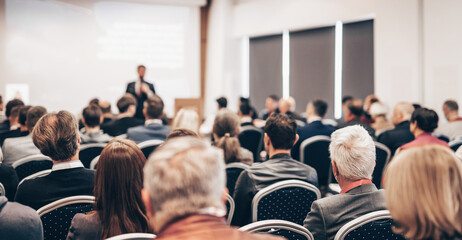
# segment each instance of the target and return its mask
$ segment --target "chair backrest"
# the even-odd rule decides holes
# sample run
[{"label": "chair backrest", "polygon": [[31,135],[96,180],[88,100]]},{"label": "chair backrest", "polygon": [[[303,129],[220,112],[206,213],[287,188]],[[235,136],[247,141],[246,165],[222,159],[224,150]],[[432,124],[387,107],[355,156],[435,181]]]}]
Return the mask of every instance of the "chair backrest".
[{"label": "chair backrest", "polygon": [[5,188],[4,187],[2,183],[0,183],[0,196],[5,196],[6,194]]},{"label": "chair backrest", "polygon": [[254,161],[258,161],[260,159],[259,155],[260,153],[263,149],[263,141],[264,133],[262,129],[252,126],[244,126],[243,128],[242,126],[239,134],[238,137],[241,147],[245,148],[253,153]]},{"label": "chair backrest", "polygon": [[66,239],[71,222],[75,214],[80,213],[84,213],[92,211],[95,200],[94,196],[74,196],[58,200],[42,207],[36,211],[40,217],[42,221],[44,233],[44,240],[50,240],[54,239],[59,240]]},{"label": "chair backrest", "polygon": [[44,155],[40,154],[35,154],[37,155],[32,155],[18,160],[13,163],[12,165],[16,172],[18,177],[19,182],[20,181],[26,177],[33,174],[47,169],[51,169],[53,165],[53,164],[52,160],[48,157]]},{"label": "chair backrest", "polygon": [[165,141],[154,139],[154,140],[150,140],[139,143],[138,146],[141,150],[147,159],[153,151]]},{"label": "chair backrest", "polygon": [[455,140],[448,143],[450,148],[455,152],[456,152],[459,147],[462,146],[462,140],[460,139],[456,140]]},{"label": "chair backrest", "polygon": [[369,239],[377,239],[400,240],[404,240],[405,238],[398,234],[393,233],[392,228],[393,221],[390,214],[388,210],[382,210],[369,213],[349,222],[342,226],[335,236],[334,240],[338,240]]},{"label": "chair backrest", "polygon": [[90,168],[91,161],[97,156],[100,155],[102,151],[107,144],[108,143],[93,143],[89,144],[83,144],[80,146],[79,157],[85,168]]},{"label": "chair backrest", "polygon": [[303,221],[310,210],[312,203],[321,197],[320,191],[312,184],[299,180],[285,180],[273,184],[258,191],[252,201],[252,218],[253,222],[264,220],[275,219],[285,220],[302,225]]},{"label": "chair backrest", "polygon": [[247,169],[249,167],[247,164],[235,162],[236,163],[230,163],[226,165],[227,182],[227,187],[230,195],[233,196],[235,185],[239,176],[243,170]]},{"label": "chair backrest", "polygon": [[148,233],[129,233],[127,234],[123,234],[108,238],[105,240],[148,240],[155,239],[156,237],[156,235]]},{"label": "chair backrest", "polygon": [[437,133],[433,133],[432,135],[436,137],[440,140],[444,141],[448,143],[450,142],[450,138],[447,136],[443,134]]},{"label": "chair backrest", "polygon": [[228,194],[226,196],[227,203],[226,201],[227,213],[226,217],[227,219],[227,223],[230,224],[233,216],[234,215],[235,205],[233,198]]},{"label": "chair backrest", "polygon": [[390,160],[391,156],[391,152],[386,145],[382,144],[378,142],[375,142],[376,152],[376,164],[373,172],[373,176],[372,180],[375,185],[379,190],[381,188],[382,176],[386,166]]},{"label": "chair backrest", "polygon": [[90,168],[91,170],[95,170],[98,162],[99,160],[100,155],[97,156],[92,160],[90,164]]},{"label": "chair backrest", "polygon": [[300,161],[316,169],[318,176],[318,182],[321,187],[328,186],[331,173],[330,168],[331,163],[329,150],[330,138],[331,137],[319,135],[321,136],[314,136],[304,140],[300,145]]},{"label": "chair backrest", "polygon": [[289,240],[314,240],[312,233],[304,227],[300,225],[288,221],[282,220],[264,220],[249,224],[239,228],[240,231],[253,232],[263,233],[267,233],[284,237]]},{"label": "chair backrest", "polygon": [[40,177],[46,176],[46,175],[50,174],[52,170],[51,169],[48,169],[41,171],[30,175],[24,178],[19,182],[18,187],[19,189],[19,187],[24,181],[37,178]]}]

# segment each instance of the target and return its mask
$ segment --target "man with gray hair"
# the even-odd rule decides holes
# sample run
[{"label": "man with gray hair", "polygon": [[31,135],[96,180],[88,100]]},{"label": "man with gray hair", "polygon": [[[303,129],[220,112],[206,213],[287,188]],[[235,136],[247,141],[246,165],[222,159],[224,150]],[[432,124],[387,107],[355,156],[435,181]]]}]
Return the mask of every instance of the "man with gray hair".
[{"label": "man with gray hair", "polygon": [[224,218],[226,214],[224,202],[226,201],[225,168],[222,151],[199,139],[190,137],[182,137],[167,141],[164,145],[160,147],[151,155],[144,168],[144,187],[142,191],[142,196],[151,225],[159,240],[172,239],[187,239],[191,240],[198,239],[210,240],[221,239],[229,240],[240,239],[279,239],[273,236],[245,233],[234,229],[227,225]]},{"label": "man with gray hair", "polygon": [[354,219],[370,212],[386,209],[385,203],[384,190],[378,190],[371,180],[373,171],[375,166],[375,159],[376,155],[374,142],[366,130],[362,127],[358,125],[343,128],[336,131],[332,134],[329,149],[331,156],[333,173],[341,188],[340,194],[317,200],[312,204],[311,209],[304,222],[304,226],[311,232],[316,240],[334,239],[336,233],[343,225]]},{"label": "man with gray hair", "polygon": [[401,102],[395,105],[391,119],[393,124],[396,125],[394,129],[386,131],[379,135],[377,141],[387,146],[390,150],[393,155],[398,148],[405,144],[414,140],[415,139],[414,135],[410,131],[410,120],[415,107],[410,103],[405,102]]}]

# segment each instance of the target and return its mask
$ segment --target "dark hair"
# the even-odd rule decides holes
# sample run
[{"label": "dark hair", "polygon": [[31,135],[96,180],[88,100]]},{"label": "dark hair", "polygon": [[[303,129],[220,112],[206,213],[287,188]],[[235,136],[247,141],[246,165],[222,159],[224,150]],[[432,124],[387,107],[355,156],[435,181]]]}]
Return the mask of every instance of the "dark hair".
[{"label": "dark hair", "polygon": [[251,112],[252,110],[249,104],[245,102],[243,102],[239,107],[239,109],[242,115],[248,116],[246,115],[251,115]]},{"label": "dark hair", "polygon": [[348,108],[351,113],[355,116],[357,117],[361,117],[362,116],[364,111],[363,109],[363,105],[361,104],[359,104],[357,105],[352,102],[351,102],[348,104]]},{"label": "dark hair", "polygon": [[19,106],[15,106],[11,109],[10,113],[10,117],[14,118],[12,119],[18,118],[19,120],[19,113],[22,106],[20,104]]},{"label": "dark hair", "polygon": [[123,113],[127,112],[128,108],[132,105],[136,106],[137,105],[137,101],[135,97],[132,94],[126,93],[119,99],[117,103],[117,107],[119,111],[119,113]]},{"label": "dark hair", "polygon": [[141,67],[142,68],[146,69],[147,68],[143,65],[138,65],[137,68],[138,71]]},{"label": "dark hair", "polygon": [[111,104],[107,101],[100,101],[98,105],[100,107],[103,114],[106,113],[110,113],[111,111]]},{"label": "dark hair", "polygon": [[285,114],[275,114],[267,119],[264,129],[265,132],[269,137],[272,144],[275,149],[291,149],[295,141],[297,132],[297,125],[295,121],[291,118]]},{"label": "dark hair", "polygon": [[240,96],[240,100],[241,104],[246,103],[250,105],[250,101],[249,98],[241,97]]},{"label": "dark hair", "polygon": [[28,111],[32,106],[28,105],[26,106],[22,106],[19,111],[19,122],[22,126],[26,126],[27,115]]},{"label": "dark hair", "polygon": [[419,108],[414,111],[411,117],[411,121],[412,123],[417,122],[417,124],[418,128],[428,133],[430,133],[434,131],[438,126],[438,120],[439,120],[438,116],[436,112],[430,109],[424,108]]},{"label": "dark hair", "polygon": [[31,107],[27,112],[26,120],[27,124],[27,129],[28,127],[29,132],[31,132],[41,117],[45,115],[47,112],[46,108],[45,108],[41,106],[33,106],[35,107]]},{"label": "dark hair", "polygon": [[344,96],[342,99],[342,104],[344,104],[349,101],[353,100],[353,97],[351,96]]},{"label": "dark hair", "polygon": [[98,98],[94,98],[90,100],[89,105],[94,105],[92,104],[97,105],[98,105],[100,101],[99,100]]},{"label": "dark hair", "polygon": [[167,140],[169,140],[173,138],[189,136],[195,137],[199,137],[197,133],[189,129],[183,128],[176,128],[178,129],[173,129],[168,135],[166,139]]},{"label": "dark hair", "polygon": [[142,200],[141,193],[143,185],[143,169],[146,159],[142,152],[133,141],[117,138],[115,138],[108,143],[101,153],[95,174],[95,183],[94,187],[95,203],[95,209],[101,221],[101,239],[105,239],[117,235],[136,232],[145,233],[150,231],[146,210]]},{"label": "dark hair", "polygon": [[225,163],[237,162],[241,162],[242,158],[240,152],[241,147],[239,141],[237,137],[239,130],[240,124],[239,117],[233,112],[229,110],[225,109],[226,110],[220,110],[216,115],[213,127],[213,131],[217,136],[219,138],[216,145],[219,148],[223,149]]},{"label": "dark hair", "polygon": [[217,99],[216,100],[216,101],[218,104],[220,108],[226,108],[227,106],[227,99],[225,97],[221,97]]},{"label": "dark hair", "polygon": [[416,111],[416,109],[419,109],[423,107],[421,105],[417,103],[413,103],[412,105]]},{"label": "dark hair", "polygon": [[458,111],[459,108],[457,102],[453,100],[448,100],[444,102],[444,105],[452,111]]},{"label": "dark hair", "polygon": [[328,104],[322,100],[316,99],[317,100],[313,100],[311,103],[314,109],[314,111],[318,116],[323,117],[324,117],[326,113],[328,108]]},{"label": "dark hair", "polygon": [[85,125],[86,125],[89,127],[96,127],[100,125],[100,123],[102,112],[99,106],[92,104],[83,109],[82,113],[84,120]]},{"label": "dark hair", "polygon": [[276,95],[273,94],[273,95],[268,96],[268,98],[269,98],[277,102],[278,102],[280,98]]},{"label": "dark hair", "polygon": [[5,113],[6,117],[9,117],[11,112],[12,108],[16,106],[22,106],[24,105],[23,101],[22,101],[18,99],[12,99],[14,100],[10,100],[6,105]]},{"label": "dark hair", "polygon": [[149,119],[157,119],[161,117],[163,113],[164,104],[162,100],[158,95],[154,94],[154,95],[148,98],[144,103],[144,107],[146,110],[146,114]]}]

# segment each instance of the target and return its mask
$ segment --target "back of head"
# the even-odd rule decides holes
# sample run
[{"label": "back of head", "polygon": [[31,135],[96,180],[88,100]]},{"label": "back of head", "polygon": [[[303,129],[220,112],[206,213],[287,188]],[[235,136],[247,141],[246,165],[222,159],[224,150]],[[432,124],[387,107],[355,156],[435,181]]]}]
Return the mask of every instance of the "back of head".
[{"label": "back of head", "polygon": [[11,111],[10,110],[10,114],[9,118],[16,122],[19,121],[19,114],[20,110],[23,106],[22,105],[18,105],[18,106],[13,107]]},{"label": "back of head", "polygon": [[278,106],[279,112],[282,113],[286,113],[290,111],[291,111],[292,105],[291,106],[291,101],[289,99],[285,99],[281,98],[279,101]]},{"label": "back of head", "polygon": [[452,100],[446,100],[443,105],[444,106],[447,108],[449,109],[447,110],[454,111],[458,111],[459,107],[458,108],[458,103],[456,101]]},{"label": "back of head", "polygon": [[134,142],[123,139],[115,138],[107,144],[101,153],[95,175],[95,184],[94,188],[95,200],[95,209],[100,217],[102,228],[100,237],[103,239],[120,234],[138,232],[147,232],[149,228],[145,208],[141,196],[141,191],[143,183],[143,169],[146,159],[144,155]]},{"label": "back of head", "polygon": [[375,165],[376,154],[374,141],[365,129],[358,125],[341,128],[331,135],[331,142],[329,148],[331,158],[336,164],[340,175],[351,181],[362,179],[372,179],[372,175]]},{"label": "back of head", "polygon": [[111,103],[108,101],[100,101],[99,104],[98,104],[101,109],[101,110],[103,114],[110,113],[111,113]]},{"label": "back of head", "polygon": [[325,101],[317,99],[312,101],[308,104],[311,104],[313,107],[314,112],[317,116],[322,117],[324,117],[326,113],[328,108],[328,104]]},{"label": "back of head", "polygon": [[417,122],[417,127],[425,132],[430,133],[434,131],[438,126],[438,120],[439,120],[438,116],[436,112],[430,109],[424,108],[420,108],[416,110],[415,110],[412,115],[410,121],[413,123]]},{"label": "back of head", "polygon": [[240,112],[242,116],[250,116],[251,114],[251,110],[252,112],[250,105],[247,103],[242,103],[239,107],[239,112]]},{"label": "back of head", "polygon": [[84,124],[89,127],[96,127],[100,125],[101,118],[102,112],[99,106],[97,105],[92,104],[83,109],[82,113],[84,120]]},{"label": "back of head", "polygon": [[144,102],[144,106],[145,112],[147,119],[158,119],[162,116],[163,112],[164,104],[162,100],[159,96],[154,94],[154,95],[150,97]]},{"label": "back of head", "polygon": [[445,236],[451,239],[455,232],[462,233],[462,165],[450,149],[436,145],[427,145],[422,147],[407,149],[399,153],[393,160],[387,168],[384,179],[387,208],[389,209],[393,219],[398,224],[395,228],[396,231],[403,234],[408,239],[440,239]]},{"label": "back of head", "polygon": [[47,113],[47,111],[44,107],[40,106],[33,106],[35,107],[31,107],[27,112],[26,120],[27,126],[27,128],[30,130],[28,131],[32,131],[39,120],[39,119]]},{"label": "back of head", "polygon": [[213,128],[213,133],[217,135],[219,138],[223,137],[227,133],[232,137],[237,136],[239,132],[240,122],[239,117],[235,113],[230,110],[226,109],[221,109],[223,110],[218,111],[215,118]]},{"label": "back of head", "polygon": [[152,219],[154,230],[157,231],[173,220],[189,215],[198,213],[200,209],[214,207],[224,210],[225,208],[221,200],[226,181],[224,161],[218,161],[223,158],[222,151],[199,139],[190,137],[183,137],[168,141],[157,149],[150,157],[144,168],[144,189],[149,194],[154,215]]},{"label": "back of head", "polygon": [[100,102],[98,98],[94,98],[90,100],[88,105],[99,105],[99,101]]},{"label": "back of head", "polygon": [[69,112],[65,111],[61,111],[57,113],[49,113],[40,118],[32,132],[32,138],[35,145],[44,155],[49,156],[52,160],[59,161],[69,160],[77,153],[79,146],[79,139],[78,124],[74,116]]},{"label": "back of head", "polygon": [[225,97],[221,97],[217,99],[216,100],[216,101],[220,109],[222,108],[226,108],[227,106],[227,99]]},{"label": "back of head", "polygon": [[264,130],[268,136],[274,149],[291,149],[295,141],[297,132],[297,125],[295,121],[291,118],[285,114],[275,114],[268,118],[265,125]]},{"label": "back of head", "polygon": [[19,122],[22,126],[26,126],[27,115],[28,109],[29,111],[32,106],[28,105],[27,106],[23,106],[20,108],[19,115]]},{"label": "back of head", "polygon": [[[392,120],[395,125],[400,123],[401,122],[410,120],[413,112],[415,111],[414,107],[411,103],[405,102],[399,102],[401,103],[397,103],[394,109]],[[398,117],[399,114],[400,118],[396,118]]]},{"label": "back of head", "polygon": [[373,102],[371,106],[369,112],[370,115],[374,117],[377,116],[386,116],[388,112],[388,108],[387,107],[384,103],[380,102]]},{"label": "back of head", "polygon": [[181,108],[178,112],[173,121],[173,128],[184,128],[189,129],[195,132],[198,132],[199,124],[199,116],[195,110],[186,108]]},{"label": "back of head", "polygon": [[354,99],[353,98],[352,96],[344,96],[342,99],[342,105],[346,104],[350,101]]},{"label": "back of head", "polygon": [[127,93],[119,99],[117,103],[117,107],[119,111],[119,113],[123,113],[127,112],[130,106],[135,106],[137,105],[137,101],[135,97],[132,95],[128,93]]},{"label": "back of head", "polygon": [[6,105],[5,113],[6,117],[9,117],[11,112],[12,108],[16,106],[22,106],[24,105],[23,101],[22,101],[19,99],[12,99],[14,100],[10,100]]},{"label": "back of head", "polygon": [[361,100],[359,99],[354,99],[350,101],[347,104],[348,109],[350,113],[356,117],[361,117],[363,114],[363,105]]},{"label": "back of head", "polygon": [[166,139],[167,140],[168,140],[179,137],[184,137],[188,136],[195,137],[199,137],[199,135],[195,132],[189,129],[183,128],[175,128],[177,129],[173,129],[168,135]]}]

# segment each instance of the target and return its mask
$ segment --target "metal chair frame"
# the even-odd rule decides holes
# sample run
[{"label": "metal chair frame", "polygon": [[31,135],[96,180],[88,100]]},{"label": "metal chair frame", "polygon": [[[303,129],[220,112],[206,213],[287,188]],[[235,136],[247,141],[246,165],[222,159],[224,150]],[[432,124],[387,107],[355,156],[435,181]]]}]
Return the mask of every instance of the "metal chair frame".
[{"label": "metal chair frame", "polygon": [[240,231],[253,232],[261,232],[267,230],[278,229],[282,229],[294,232],[301,235],[305,236],[307,240],[314,240],[314,238],[311,232],[304,227],[295,223],[289,221],[281,220],[262,220],[264,221],[260,221],[249,224],[239,228]]}]

